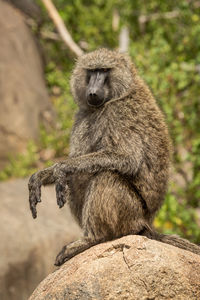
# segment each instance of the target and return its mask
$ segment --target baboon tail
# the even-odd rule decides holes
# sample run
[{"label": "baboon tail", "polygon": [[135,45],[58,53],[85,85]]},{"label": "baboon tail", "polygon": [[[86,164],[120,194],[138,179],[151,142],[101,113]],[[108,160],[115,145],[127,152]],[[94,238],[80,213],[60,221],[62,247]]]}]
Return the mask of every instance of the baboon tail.
[{"label": "baboon tail", "polygon": [[153,239],[161,242],[186,250],[196,254],[200,255],[200,246],[197,245],[188,241],[188,240],[182,238],[176,235],[172,235],[162,234],[155,231],[148,226],[141,234],[151,239]]}]

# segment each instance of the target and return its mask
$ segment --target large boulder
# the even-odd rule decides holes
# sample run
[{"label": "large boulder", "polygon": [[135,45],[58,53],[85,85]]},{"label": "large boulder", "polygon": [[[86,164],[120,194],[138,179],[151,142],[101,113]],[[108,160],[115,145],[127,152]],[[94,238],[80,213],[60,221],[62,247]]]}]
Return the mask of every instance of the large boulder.
[{"label": "large boulder", "polygon": [[4,1],[0,0],[0,35],[1,39],[0,48],[0,142],[0,168],[5,165],[8,154],[24,151],[27,145],[27,140],[32,139],[37,139],[38,135],[40,122],[48,124],[52,122],[52,110],[44,80],[43,73],[43,68],[39,52],[34,39],[20,11]]},{"label": "large boulder", "polygon": [[120,239],[95,246],[71,259],[55,272],[49,275],[38,287],[28,300],[51,300],[55,299],[64,300],[90,300],[94,299],[103,300],[121,300],[126,299],[135,300],[160,299],[195,300],[200,299],[200,256],[196,255],[184,250],[139,236],[128,236]]},{"label": "large boulder", "polygon": [[55,270],[54,263],[56,256],[63,246],[65,244],[77,239],[80,235],[80,230],[71,216],[67,204],[61,211],[56,204],[56,200],[54,187],[45,187],[42,191],[42,203],[38,205],[38,218],[33,220],[29,209],[28,196],[27,180],[16,180],[0,184],[1,205],[0,216],[0,300],[26,300],[31,294],[40,281],[44,279],[49,273]]},{"label": "large boulder", "polygon": [[3,0],[10,3],[20,10],[25,14],[28,16],[32,17],[30,18],[36,18],[34,19],[40,20],[41,16],[41,12],[40,9],[35,0]]}]

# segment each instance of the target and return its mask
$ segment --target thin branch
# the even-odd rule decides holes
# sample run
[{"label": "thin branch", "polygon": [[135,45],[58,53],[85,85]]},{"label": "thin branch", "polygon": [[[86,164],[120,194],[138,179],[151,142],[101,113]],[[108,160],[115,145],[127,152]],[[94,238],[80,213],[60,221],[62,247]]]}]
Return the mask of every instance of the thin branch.
[{"label": "thin branch", "polygon": [[116,31],[114,32],[118,31],[119,27],[120,20],[120,16],[118,10],[116,9],[113,10],[112,21],[112,27],[113,31]]},{"label": "thin branch", "polygon": [[67,29],[64,23],[54,5],[51,0],[41,0],[46,8],[49,14],[59,33],[61,37],[70,50],[78,56],[82,55],[84,53],[82,49],[75,43]]},{"label": "thin branch", "polygon": [[42,37],[43,38],[48,40],[61,41],[61,39],[60,35],[54,32],[47,31],[43,31],[43,30],[40,32]]},{"label": "thin branch", "polygon": [[130,38],[129,37],[129,30],[127,26],[123,26],[121,29],[119,36],[119,50],[121,53],[128,52]]},{"label": "thin branch", "polygon": [[145,31],[145,27],[146,23],[153,20],[164,19],[170,19],[178,17],[180,15],[180,11],[178,10],[174,10],[174,11],[162,13],[155,13],[148,15],[140,15],[138,18],[138,20],[140,27],[141,32],[143,32]]},{"label": "thin branch", "polygon": [[141,23],[145,23],[152,20],[163,19],[169,19],[174,18],[180,15],[180,11],[178,10],[176,10],[174,11],[162,13],[155,13],[148,15],[143,15],[139,16],[139,22]]}]

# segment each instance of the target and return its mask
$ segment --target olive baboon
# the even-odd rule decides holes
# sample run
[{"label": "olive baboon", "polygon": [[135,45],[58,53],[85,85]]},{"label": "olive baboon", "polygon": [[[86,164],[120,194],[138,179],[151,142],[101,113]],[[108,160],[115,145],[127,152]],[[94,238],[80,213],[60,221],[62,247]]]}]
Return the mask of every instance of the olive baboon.
[{"label": "olive baboon", "polygon": [[37,215],[36,208],[37,203],[41,201],[41,186],[55,182],[57,201],[60,208],[68,201],[71,210],[84,232],[83,238],[64,247],[57,257],[55,264],[60,265],[75,255],[96,244],[131,234],[138,234],[200,254],[200,247],[176,236],[169,236],[155,232],[152,227],[152,222],[155,215],[162,203],[166,192],[169,174],[171,146],[167,128],[164,118],[148,88],[138,75],[136,69],[128,56],[105,49],[100,49],[80,57],[74,70],[71,81],[71,85],[73,96],[79,107],[71,135],[70,154],[68,159],[32,175],[29,183],[30,199],[30,206],[34,219]]}]

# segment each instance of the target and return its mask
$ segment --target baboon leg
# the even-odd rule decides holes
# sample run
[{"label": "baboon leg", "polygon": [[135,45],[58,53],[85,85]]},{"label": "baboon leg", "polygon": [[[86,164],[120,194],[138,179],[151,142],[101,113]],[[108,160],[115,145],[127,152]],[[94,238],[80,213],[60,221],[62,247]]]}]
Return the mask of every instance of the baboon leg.
[{"label": "baboon leg", "polygon": [[82,215],[82,226],[86,235],[86,236],[93,237],[95,240],[103,237],[105,241],[112,240],[125,235],[133,234],[137,234],[143,230],[147,221],[144,217],[145,214],[142,203],[138,199],[137,195],[130,187],[126,180],[124,180],[122,176],[114,172],[107,171],[95,175],[88,186],[86,194],[86,201],[83,208]]},{"label": "baboon leg", "polygon": [[86,237],[84,237],[80,239],[69,244],[64,246],[60,253],[58,254],[55,261],[55,265],[58,266],[62,265],[63,263],[67,261],[71,258],[80,253],[99,243],[103,242],[103,239],[94,240],[94,239]]},{"label": "baboon leg", "polygon": [[74,256],[97,244],[118,238],[125,235],[134,234],[139,234],[145,227],[145,223],[143,215],[144,213],[142,205],[138,200],[136,194],[130,188],[126,181],[119,175],[110,171],[106,171],[99,174],[95,175],[88,186],[85,196],[86,201],[83,208],[82,217],[82,226],[85,237],[69,244],[63,247],[62,251],[58,255],[56,259],[55,265],[59,266]]}]

